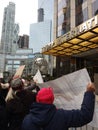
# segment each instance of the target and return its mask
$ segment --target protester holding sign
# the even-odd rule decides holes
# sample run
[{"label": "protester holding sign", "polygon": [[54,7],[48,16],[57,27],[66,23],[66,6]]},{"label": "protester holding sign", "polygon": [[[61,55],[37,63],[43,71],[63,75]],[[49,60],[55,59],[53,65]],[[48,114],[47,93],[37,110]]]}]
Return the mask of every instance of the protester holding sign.
[{"label": "protester holding sign", "polygon": [[81,107],[81,109],[71,110],[58,109],[53,103],[54,100],[54,96],[52,88],[41,88],[36,97],[36,102],[32,104],[29,114],[25,117],[22,126],[22,130],[40,130],[38,129],[47,130],[68,130],[68,128],[73,127],[80,127],[92,121],[93,117],[95,102],[95,96],[94,91],[95,93],[95,87],[93,83],[89,83],[87,86],[87,89],[85,93],[84,94],[84,98]]},{"label": "protester holding sign", "polygon": [[30,91],[24,90],[24,86],[23,82],[21,78],[16,78],[12,80],[10,84],[10,90],[11,90],[9,94],[9,98],[7,98],[6,102],[6,106],[8,118],[8,122],[9,130],[21,130],[21,124],[23,119],[26,114],[28,114],[30,106],[32,102],[35,102],[36,97],[36,93]]}]

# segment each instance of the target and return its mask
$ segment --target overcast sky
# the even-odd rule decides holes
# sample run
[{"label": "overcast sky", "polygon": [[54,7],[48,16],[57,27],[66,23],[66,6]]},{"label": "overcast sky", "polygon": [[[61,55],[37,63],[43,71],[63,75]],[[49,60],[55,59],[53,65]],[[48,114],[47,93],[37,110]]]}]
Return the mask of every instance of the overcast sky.
[{"label": "overcast sky", "polygon": [[2,24],[3,17],[4,7],[6,7],[9,3],[10,2],[14,2],[16,5],[16,12],[15,19],[15,23],[19,23],[20,29],[20,33],[18,34],[22,35],[25,34],[29,35],[29,27],[31,23],[36,23],[37,21],[37,12],[38,4],[38,0],[0,0],[0,37],[1,39]]}]

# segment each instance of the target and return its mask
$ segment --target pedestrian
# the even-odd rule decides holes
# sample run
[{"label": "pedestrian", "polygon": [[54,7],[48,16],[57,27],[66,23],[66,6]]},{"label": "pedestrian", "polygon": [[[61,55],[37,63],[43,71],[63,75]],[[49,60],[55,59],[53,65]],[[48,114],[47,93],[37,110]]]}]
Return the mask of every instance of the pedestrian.
[{"label": "pedestrian", "polygon": [[27,85],[24,89],[31,91],[33,91],[37,92],[41,89],[40,88],[37,84],[36,82],[32,81],[31,84]]},{"label": "pedestrian", "polygon": [[8,92],[9,87],[9,83],[5,83],[4,80],[4,78],[1,78],[0,81],[0,96],[1,94],[4,99],[5,99]]},{"label": "pedestrian", "polygon": [[3,98],[1,94],[0,97],[0,130],[8,130],[8,125],[7,118],[6,107],[5,103],[6,104],[4,97]]},{"label": "pedestrian", "polygon": [[21,130],[21,124],[23,119],[26,114],[28,114],[30,107],[31,103],[36,101],[36,93],[30,91],[24,90],[24,84],[21,78],[15,78],[17,79],[13,79],[10,84],[10,93],[7,94],[9,94],[7,98],[6,99],[6,107],[7,111],[8,119],[9,130]]},{"label": "pedestrian", "polygon": [[91,83],[87,85],[87,89],[85,93],[84,94],[84,98],[82,103],[81,108],[80,110],[67,110],[61,109],[55,108],[57,107],[53,104],[54,98],[54,96],[52,88],[41,88],[36,97],[36,102],[32,104],[29,114],[24,118],[22,125],[22,130],[68,130],[68,128],[73,127],[80,127],[84,125],[85,125],[91,121],[92,121],[94,111],[95,97],[95,93],[94,95],[95,89],[95,87],[93,83]]}]

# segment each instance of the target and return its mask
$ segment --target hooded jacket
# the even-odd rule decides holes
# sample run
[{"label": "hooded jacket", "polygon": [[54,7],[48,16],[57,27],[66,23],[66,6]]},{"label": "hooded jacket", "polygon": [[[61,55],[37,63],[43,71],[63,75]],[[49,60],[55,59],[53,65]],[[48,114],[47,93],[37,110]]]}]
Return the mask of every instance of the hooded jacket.
[{"label": "hooded jacket", "polygon": [[80,127],[92,121],[94,110],[95,98],[95,94],[94,96],[93,92],[85,92],[83,101],[80,110],[68,110],[60,109],[56,109],[55,105],[51,104],[34,103],[32,105],[29,113],[24,119],[22,125],[22,130],[68,130],[68,128],[73,127]]}]

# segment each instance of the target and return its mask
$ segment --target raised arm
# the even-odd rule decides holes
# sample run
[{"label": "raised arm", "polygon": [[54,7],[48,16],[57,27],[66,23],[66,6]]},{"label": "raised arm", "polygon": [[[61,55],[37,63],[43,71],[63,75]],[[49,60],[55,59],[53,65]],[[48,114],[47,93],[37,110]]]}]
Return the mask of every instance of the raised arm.
[{"label": "raised arm", "polygon": [[64,123],[68,124],[68,127],[79,127],[84,125],[92,121],[94,112],[95,100],[95,96],[94,91],[95,93],[95,87],[93,83],[89,83],[87,86],[86,93],[85,91],[83,101],[81,105],[81,109],[79,110],[74,110],[64,111],[65,118],[67,117],[67,120],[65,119],[66,121],[68,121]]}]

